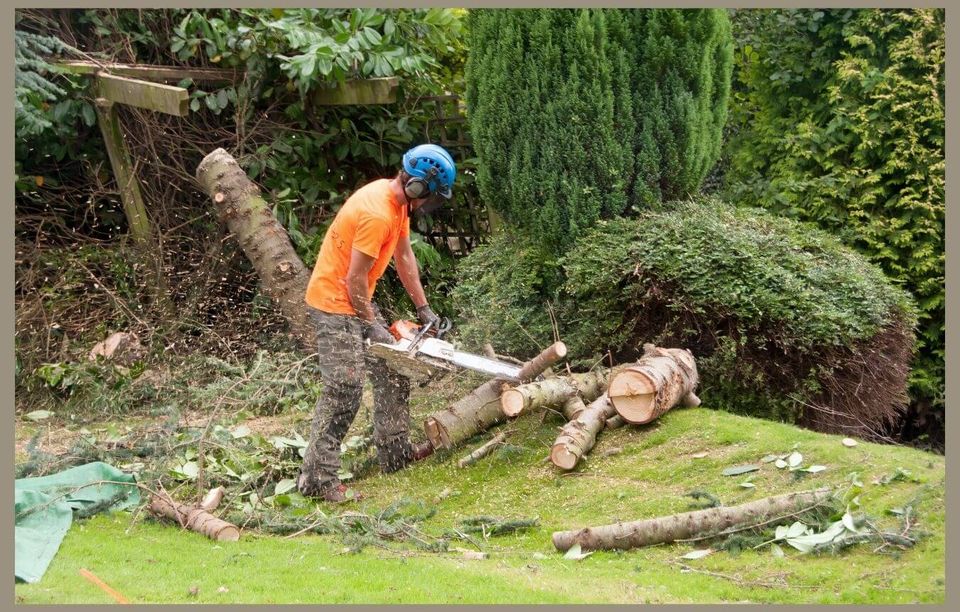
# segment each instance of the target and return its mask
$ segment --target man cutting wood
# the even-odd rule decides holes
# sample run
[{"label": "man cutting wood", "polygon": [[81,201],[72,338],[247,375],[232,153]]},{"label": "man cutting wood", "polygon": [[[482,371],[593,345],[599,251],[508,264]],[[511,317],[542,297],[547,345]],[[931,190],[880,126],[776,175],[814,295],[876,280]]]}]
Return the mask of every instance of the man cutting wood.
[{"label": "man cutting wood", "polygon": [[389,369],[384,361],[366,352],[366,343],[392,343],[396,341],[372,299],[377,282],[393,258],[400,280],[415,305],[420,323],[438,325],[440,319],[430,308],[420,281],[418,265],[410,244],[410,214],[428,212],[450,197],[457,171],[452,156],[440,146],[429,144],[412,147],[403,157],[402,168],[393,179],[378,179],[360,188],[342,205],[324,238],[305,296],[316,330],[320,368],[324,386],[314,412],[309,440],[297,485],[302,494],[337,503],[349,499],[346,486],[336,477],[340,464],[340,445],[359,409],[365,370],[369,372],[374,391],[374,441],[382,471],[393,472],[433,452],[429,443],[415,448],[409,440],[409,379]]}]

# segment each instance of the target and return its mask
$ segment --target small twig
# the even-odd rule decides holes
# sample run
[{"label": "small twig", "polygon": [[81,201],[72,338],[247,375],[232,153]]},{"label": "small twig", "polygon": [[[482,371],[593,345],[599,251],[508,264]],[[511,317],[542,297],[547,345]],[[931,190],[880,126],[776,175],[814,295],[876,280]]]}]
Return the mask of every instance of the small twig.
[{"label": "small twig", "polygon": [[[687,564],[670,561],[670,565],[678,566],[683,569],[690,572],[711,576],[731,581],[741,587],[748,586],[755,586],[765,588],[782,588],[788,585],[783,581],[774,583],[757,581],[744,580],[737,576],[693,568]],[[815,587],[805,587],[808,588],[817,588]]]},{"label": "small twig", "polygon": [[284,539],[290,539],[298,536],[310,531],[319,525],[327,518],[326,515],[319,511],[316,511],[320,513],[320,518],[313,523],[294,533],[284,536]]},{"label": "small twig", "polygon": [[203,494],[205,477],[204,462],[204,444],[211,425],[217,417],[224,400],[231,391],[241,383],[249,380],[249,374],[245,374],[230,386],[218,400],[215,406],[211,417],[208,421],[198,441],[197,462],[198,467],[197,482],[197,496],[198,502]]}]

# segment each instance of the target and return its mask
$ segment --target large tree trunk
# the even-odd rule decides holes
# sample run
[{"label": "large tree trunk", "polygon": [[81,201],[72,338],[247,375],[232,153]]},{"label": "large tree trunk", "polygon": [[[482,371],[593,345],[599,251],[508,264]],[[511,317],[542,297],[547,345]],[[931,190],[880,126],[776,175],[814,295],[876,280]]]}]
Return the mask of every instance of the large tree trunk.
[{"label": "large tree trunk", "polygon": [[605,390],[611,370],[604,369],[591,372],[574,374],[570,376],[559,376],[531,383],[523,384],[503,392],[501,399],[501,407],[505,415],[511,418],[536,409],[562,406],[572,398],[578,396],[585,402],[593,401]]},{"label": "large tree trunk", "polygon": [[[484,431],[506,419],[500,404],[500,396],[503,391],[510,388],[504,381],[493,379],[475,388],[471,393],[455,402],[448,407],[429,416],[424,423],[424,431],[434,448],[450,448],[480,432]],[[561,341],[549,347],[532,360],[525,363],[518,376],[521,381],[530,381],[566,355],[566,347]]]},{"label": "large tree trunk", "polygon": [[800,512],[814,507],[829,499],[832,493],[830,487],[766,498],[736,506],[712,508],[645,520],[567,531],[554,532],[552,538],[555,548],[564,552],[578,543],[582,550],[613,549],[627,549],[716,534],[733,527],[755,525]]},{"label": "large tree trunk", "polygon": [[691,352],[685,349],[659,348],[647,343],[644,347],[644,354],[638,362],[617,372],[609,379],[608,394],[616,411],[627,423],[644,424],[656,419],[679,402],[687,406],[698,406],[701,400],[693,393],[699,380],[695,360]]},{"label": "large tree trunk", "polygon": [[232,156],[220,147],[206,156],[197,167],[197,180],[213,199],[218,217],[236,237],[244,252],[258,273],[264,292],[274,300],[289,323],[291,332],[305,347],[312,351],[314,335],[304,298],[310,274],[296,253],[285,230],[273,215],[271,207],[260,195],[260,190],[246,175]]},{"label": "large tree trunk", "polygon": [[551,449],[550,458],[555,465],[565,470],[572,470],[578,462],[595,444],[597,434],[604,426],[607,419],[616,414],[608,395],[604,393],[584,409],[570,415],[571,419],[562,429]]}]

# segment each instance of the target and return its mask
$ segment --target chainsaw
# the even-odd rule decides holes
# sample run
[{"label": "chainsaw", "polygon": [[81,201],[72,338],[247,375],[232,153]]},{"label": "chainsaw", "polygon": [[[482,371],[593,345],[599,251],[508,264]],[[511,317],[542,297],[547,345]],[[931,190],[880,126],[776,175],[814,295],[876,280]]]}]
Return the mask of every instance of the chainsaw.
[{"label": "chainsaw", "polygon": [[426,381],[436,376],[463,368],[486,374],[493,377],[511,381],[518,381],[522,366],[458,350],[452,344],[442,339],[451,326],[450,320],[445,318],[435,328],[432,321],[420,326],[410,321],[400,320],[393,323],[389,329],[397,340],[396,344],[371,343],[370,352],[384,360],[390,368],[416,381]]}]

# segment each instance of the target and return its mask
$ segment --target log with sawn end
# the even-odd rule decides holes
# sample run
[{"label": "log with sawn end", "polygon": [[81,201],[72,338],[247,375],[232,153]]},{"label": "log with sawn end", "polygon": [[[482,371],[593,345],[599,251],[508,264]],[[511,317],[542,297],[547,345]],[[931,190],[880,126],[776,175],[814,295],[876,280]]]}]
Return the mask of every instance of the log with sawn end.
[{"label": "log with sawn end", "polygon": [[[179,503],[166,496],[153,496],[149,508],[153,514],[174,520],[183,527],[195,531],[215,540],[222,541],[238,541],[241,533],[238,527],[211,514],[201,505],[195,506]],[[218,494],[211,491],[206,500],[207,507],[212,507],[215,501],[219,504]]]},{"label": "log with sawn end", "polygon": [[569,376],[559,376],[525,384],[504,391],[501,397],[501,407],[505,415],[512,418],[537,409],[562,406],[574,396],[578,396],[585,402],[590,402],[597,398],[606,388],[608,379],[612,370],[604,369],[585,373],[576,373]]},{"label": "log with sawn end", "polygon": [[572,470],[579,461],[595,444],[597,434],[603,427],[608,418],[616,414],[606,392],[572,417],[562,429],[551,449],[550,460],[558,467],[565,470]]},{"label": "log with sawn end", "polygon": [[620,370],[610,377],[607,393],[616,411],[628,424],[645,424],[659,417],[678,403],[688,406],[696,406],[701,403],[694,390],[699,380],[695,360],[690,350],[673,348],[661,348],[646,343],[643,355],[637,363]]},{"label": "log with sawn end", "polygon": [[[502,392],[510,386],[501,379],[492,379],[478,386],[469,394],[458,400],[446,408],[431,415],[424,422],[425,433],[434,448],[450,448],[480,432],[485,431],[506,418],[501,408],[500,397]],[[566,355],[566,346],[561,342],[557,342],[546,349],[533,359],[525,363],[517,377],[522,382],[530,381]]]}]

